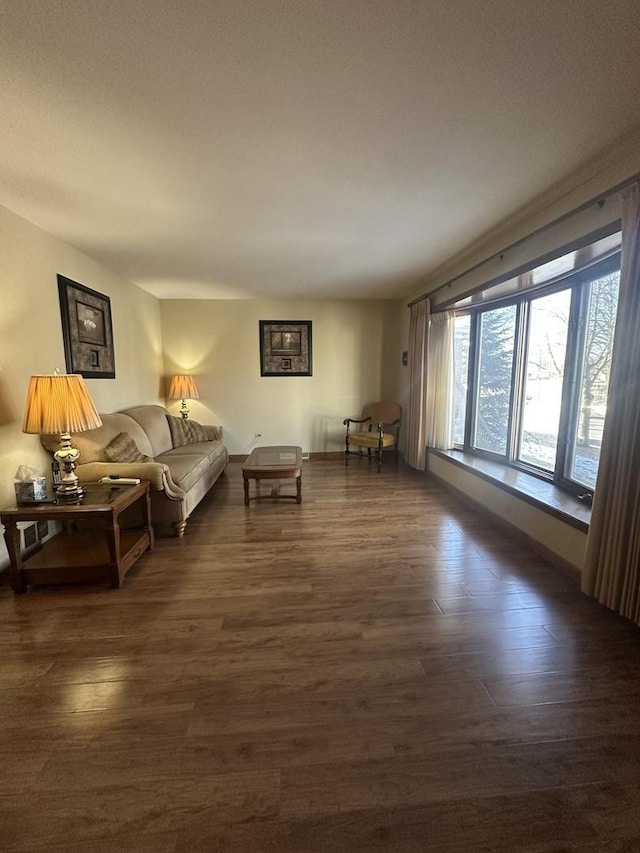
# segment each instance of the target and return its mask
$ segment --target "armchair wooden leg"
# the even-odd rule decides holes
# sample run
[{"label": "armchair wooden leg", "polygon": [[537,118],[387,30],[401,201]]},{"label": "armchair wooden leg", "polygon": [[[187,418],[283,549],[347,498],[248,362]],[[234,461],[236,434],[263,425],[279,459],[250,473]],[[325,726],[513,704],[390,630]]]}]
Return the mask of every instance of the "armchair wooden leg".
[{"label": "armchair wooden leg", "polygon": [[349,461],[350,450],[348,441],[347,443],[346,441],[345,450],[345,466],[347,466]]},{"label": "armchair wooden leg", "polygon": [[377,472],[379,473],[381,472],[382,464],[382,455],[383,451],[382,448],[382,444],[379,444],[378,448],[377,459]]}]

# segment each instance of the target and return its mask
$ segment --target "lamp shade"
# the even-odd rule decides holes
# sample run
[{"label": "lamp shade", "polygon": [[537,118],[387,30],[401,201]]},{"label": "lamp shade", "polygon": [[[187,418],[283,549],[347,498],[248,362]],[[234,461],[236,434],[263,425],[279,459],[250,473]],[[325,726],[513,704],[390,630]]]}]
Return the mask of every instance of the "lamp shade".
[{"label": "lamp shade", "polygon": [[174,375],[171,380],[169,392],[169,399],[187,399],[198,400],[199,396],[193,375]]},{"label": "lamp shade", "polygon": [[31,434],[59,434],[84,431],[100,427],[102,423],[82,376],[75,374],[32,375],[29,384],[26,407],[22,431]]}]

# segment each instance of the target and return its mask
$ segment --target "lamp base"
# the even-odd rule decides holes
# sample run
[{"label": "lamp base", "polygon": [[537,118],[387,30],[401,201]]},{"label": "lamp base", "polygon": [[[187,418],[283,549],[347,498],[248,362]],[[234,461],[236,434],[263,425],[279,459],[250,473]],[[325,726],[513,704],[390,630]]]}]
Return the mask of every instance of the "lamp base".
[{"label": "lamp base", "polygon": [[61,482],[56,491],[56,502],[62,504],[77,504],[82,502],[85,492],[79,484],[78,478],[75,472],[76,464],[80,452],[72,446],[70,433],[63,433],[60,438],[60,448],[53,454],[60,467],[61,473]]},{"label": "lamp base", "polygon": [[60,485],[56,491],[55,494],[56,503],[68,505],[69,504],[77,504],[82,503],[86,493],[84,489],[78,485],[74,486],[70,486]]}]

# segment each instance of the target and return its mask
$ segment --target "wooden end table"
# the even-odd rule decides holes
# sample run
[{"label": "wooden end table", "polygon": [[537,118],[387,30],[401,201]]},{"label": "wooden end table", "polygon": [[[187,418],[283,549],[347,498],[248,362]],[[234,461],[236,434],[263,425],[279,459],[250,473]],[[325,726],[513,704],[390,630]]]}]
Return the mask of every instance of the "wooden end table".
[{"label": "wooden end table", "polygon": [[[83,484],[86,492],[83,502],[79,504],[38,504],[13,506],[0,511],[0,520],[5,527],[5,539],[10,561],[10,580],[14,593],[24,593],[29,585],[44,584],[103,582],[109,581],[113,588],[120,588],[125,575],[145,551],[153,547],[154,537],[151,521],[149,483],[144,481],[137,485]],[[33,551],[21,555],[18,523],[26,521],[56,521],[61,523],[63,530]],[[122,512],[137,503],[141,523],[133,529],[119,527]],[[96,526],[104,532],[101,537]]]},{"label": "wooden end table", "polygon": [[[302,469],[302,448],[297,446],[267,446],[256,447],[245,461],[242,467],[244,486],[244,504],[249,505],[250,500],[277,499],[294,499],[299,505],[302,501],[301,487]],[[264,479],[279,480],[295,478],[296,482],[296,494],[280,494],[279,487],[275,487],[268,495],[259,495],[259,480]],[[249,481],[252,479],[256,480],[257,494],[250,498],[249,493]]]}]

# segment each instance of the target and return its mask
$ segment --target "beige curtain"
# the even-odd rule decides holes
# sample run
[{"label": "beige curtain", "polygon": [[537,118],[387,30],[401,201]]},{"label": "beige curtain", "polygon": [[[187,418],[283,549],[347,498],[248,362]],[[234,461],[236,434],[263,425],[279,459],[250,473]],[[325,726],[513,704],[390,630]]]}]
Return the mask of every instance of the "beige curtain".
[{"label": "beige curtain", "polygon": [[618,311],[612,359],[608,404],[587,546],[586,562],[582,583],[583,591],[635,622],[640,623],[640,289],[640,188],[636,183],[623,195],[622,260]]},{"label": "beige curtain", "polygon": [[430,311],[429,299],[424,299],[411,306],[408,361],[409,371],[409,401],[407,419],[405,458],[408,464],[415,469],[425,470],[425,446],[426,442],[425,425],[425,399],[427,368],[427,347]]},{"label": "beige curtain", "polygon": [[453,444],[454,357],[454,312],[441,312],[431,316],[428,338],[428,351],[427,358],[428,368],[426,402],[426,442],[427,446],[443,450],[450,449]]}]

